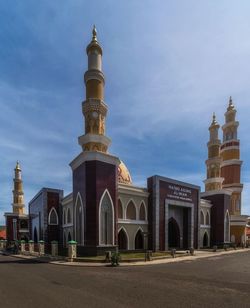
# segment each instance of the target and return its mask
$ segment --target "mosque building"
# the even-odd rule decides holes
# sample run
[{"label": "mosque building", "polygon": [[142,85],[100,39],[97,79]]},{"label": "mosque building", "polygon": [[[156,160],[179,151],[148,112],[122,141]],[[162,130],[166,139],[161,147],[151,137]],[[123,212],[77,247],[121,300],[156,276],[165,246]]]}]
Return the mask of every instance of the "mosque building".
[{"label": "mosque building", "polygon": [[[239,158],[239,141],[237,137],[238,122],[234,121],[236,112],[231,99],[225,116],[227,121],[223,127],[223,143],[218,139],[219,126],[214,115],[213,120],[209,128],[210,138],[208,143],[207,176],[205,183],[205,192],[201,194],[199,186],[156,175],[147,178],[147,187],[139,187],[133,184],[132,178],[126,166],[122,160],[109,152],[110,139],[106,134],[106,119],[108,107],[104,99],[105,76],[102,70],[102,58],[103,50],[97,39],[97,32],[94,26],[91,41],[86,49],[88,60],[88,68],[84,75],[84,82],[86,90],[86,96],[82,104],[82,112],[84,119],[84,133],[77,139],[81,149],[81,153],[70,162],[72,173],[72,192],[65,197],[62,190],[49,188],[43,188],[29,203],[29,215],[24,214],[24,206],[21,173],[21,169],[18,163],[15,169],[15,174],[13,196],[13,213],[6,213],[7,237],[9,241],[23,239],[28,237],[36,242],[42,240],[48,243],[54,240],[59,241],[66,248],[69,240],[77,241],[79,255],[96,255],[101,254],[108,250],[135,250],[150,249],[154,251],[165,251],[171,248],[184,249],[206,247],[227,242],[244,242],[246,219],[241,215],[241,193],[243,186],[240,182],[240,174],[241,162]],[[26,229],[21,228],[26,221]]]}]

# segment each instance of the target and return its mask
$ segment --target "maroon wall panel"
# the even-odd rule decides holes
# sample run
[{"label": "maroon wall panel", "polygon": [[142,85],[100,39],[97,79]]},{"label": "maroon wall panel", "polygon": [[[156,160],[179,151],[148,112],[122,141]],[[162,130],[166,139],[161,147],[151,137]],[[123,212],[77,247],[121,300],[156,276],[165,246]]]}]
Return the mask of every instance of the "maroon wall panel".
[{"label": "maroon wall panel", "polygon": [[[59,223],[58,225],[49,225],[48,223],[47,229],[47,233],[45,236],[45,240],[47,243],[51,243],[51,241],[55,241],[54,240],[59,242],[60,238],[59,239],[60,233],[60,227],[61,223],[60,218],[60,203],[59,194],[55,192],[47,192],[47,217],[49,214],[51,209],[54,207],[57,212]],[[48,217],[47,220],[48,222]],[[47,234],[47,239],[46,237]]]},{"label": "maroon wall panel", "polygon": [[115,243],[117,243],[117,202],[118,198],[117,191],[117,166],[99,161],[87,161],[78,167],[73,173],[73,187],[74,203],[78,192],[80,192],[83,202],[86,207],[85,234],[85,246],[99,246],[99,205],[102,195],[107,188],[112,199],[114,205],[115,229]]}]

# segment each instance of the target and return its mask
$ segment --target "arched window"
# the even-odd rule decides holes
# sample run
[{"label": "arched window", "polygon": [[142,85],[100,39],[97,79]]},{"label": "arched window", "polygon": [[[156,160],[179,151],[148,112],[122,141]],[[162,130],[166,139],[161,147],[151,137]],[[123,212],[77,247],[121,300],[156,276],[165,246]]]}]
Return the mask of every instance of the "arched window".
[{"label": "arched window", "polygon": [[128,236],[124,229],[122,228],[121,228],[118,234],[118,244],[119,250],[127,250],[128,248]]},{"label": "arched window", "polygon": [[119,198],[118,203],[118,219],[123,219],[123,208],[121,200]]},{"label": "arched window", "polygon": [[200,214],[200,224],[203,225],[205,224],[205,220],[203,211],[201,209]]},{"label": "arched window", "polygon": [[132,202],[134,201],[130,201],[128,205],[127,204],[126,215],[126,219],[135,220],[136,220],[136,208],[134,203]]},{"label": "arched window", "polygon": [[205,232],[203,238],[203,247],[208,247],[209,245],[209,241],[207,232]]},{"label": "arched window", "polygon": [[77,196],[75,208],[75,228],[76,240],[79,246],[84,244],[84,210],[81,197],[79,193],[78,192]]},{"label": "arched window", "polygon": [[180,229],[178,224],[176,220],[172,217],[171,217],[168,222],[168,244],[169,248],[180,248]]},{"label": "arched window", "polygon": [[142,229],[139,229],[136,234],[135,239],[135,249],[143,249],[144,247],[144,239],[143,234],[141,230]]},{"label": "arched window", "polygon": [[206,214],[206,225],[210,225],[210,219],[208,211]]},{"label": "arched window", "polygon": [[99,209],[99,241],[100,245],[113,245],[114,234],[114,212],[112,200],[107,190],[106,190],[103,195],[100,202]]},{"label": "arched window", "polygon": [[28,220],[20,220],[20,229],[28,229]]},{"label": "arched window", "polygon": [[146,211],[145,204],[142,202],[140,206],[139,216],[139,220],[146,220]]},{"label": "arched window", "polygon": [[50,210],[48,221],[49,225],[58,225],[58,216],[56,211],[54,207]]},{"label": "arched window", "polygon": [[225,216],[224,223],[224,240],[225,242],[229,242],[230,240],[230,221],[229,212],[227,211]]},{"label": "arched window", "polygon": [[67,210],[67,224],[71,223],[72,222],[71,215],[71,211],[69,207]]}]

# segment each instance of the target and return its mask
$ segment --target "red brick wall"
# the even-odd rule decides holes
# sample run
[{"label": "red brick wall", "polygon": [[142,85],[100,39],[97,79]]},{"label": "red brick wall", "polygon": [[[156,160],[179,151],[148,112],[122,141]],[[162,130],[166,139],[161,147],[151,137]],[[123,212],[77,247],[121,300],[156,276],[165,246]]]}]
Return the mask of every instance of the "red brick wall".
[{"label": "red brick wall", "polygon": [[240,172],[241,168],[240,165],[228,165],[230,166],[225,166],[221,168],[221,177],[224,177],[224,181],[223,184],[240,183]]}]

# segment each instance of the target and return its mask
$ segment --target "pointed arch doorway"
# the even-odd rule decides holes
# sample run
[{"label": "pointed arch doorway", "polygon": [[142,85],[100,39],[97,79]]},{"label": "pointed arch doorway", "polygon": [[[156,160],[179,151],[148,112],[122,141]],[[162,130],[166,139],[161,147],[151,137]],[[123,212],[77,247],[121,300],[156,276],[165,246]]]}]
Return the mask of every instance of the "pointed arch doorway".
[{"label": "pointed arch doorway", "polygon": [[178,224],[174,218],[172,216],[169,220],[168,225],[168,244],[169,248],[180,248],[180,230]]},{"label": "pointed arch doorway", "polygon": [[144,248],[144,239],[143,234],[141,229],[139,229],[136,234],[135,239],[135,249],[140,249],[140,250]]},{"label": "pointed arch doorway", "polygon": [[209,245],[208,241],[208,237],[207,232],[205,232],[203,238],[203,247],[208,247]]},{"label": "pointed arch doorway", "polygon": [[99,244],[102,245],[114,245],[114,208],[113,204],[112,199],[108,191],[109,190],[105,190],[101,198],[99,208]]},{"label": "pointed arch doorway", "polygon": [[126,232],[123,230],[125,229],[121,229],[118,234],[118,242],[119,250],[127,250],[128,248],[128,241]]}]

